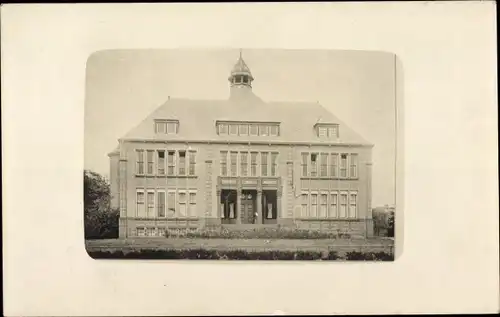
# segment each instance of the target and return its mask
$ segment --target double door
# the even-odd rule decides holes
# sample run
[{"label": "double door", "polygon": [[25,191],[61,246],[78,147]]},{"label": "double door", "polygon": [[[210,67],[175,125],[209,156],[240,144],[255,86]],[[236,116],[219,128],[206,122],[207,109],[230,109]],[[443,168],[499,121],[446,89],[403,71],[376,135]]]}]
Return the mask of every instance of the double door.
[{"label": "double door", "polygon": [[241,202],[241,220],[242,224],[254,224],[257,218],[255,215],[256,210],[255,201],[251,199],[242,199]]}]

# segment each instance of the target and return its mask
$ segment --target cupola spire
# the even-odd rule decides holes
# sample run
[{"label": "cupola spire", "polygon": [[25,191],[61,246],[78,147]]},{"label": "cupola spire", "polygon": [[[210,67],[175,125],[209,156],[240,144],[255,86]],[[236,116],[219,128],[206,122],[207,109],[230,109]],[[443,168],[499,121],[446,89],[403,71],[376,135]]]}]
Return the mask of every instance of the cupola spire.
[{"label": "cupola spire", "polygon": [[254,79],[249,68],[243,59],[242,54],[242,48],[239,51],[239,57],[237,61],[232,70],[228,79],[232,87],[243,87],[252,88],[252,82]]}]

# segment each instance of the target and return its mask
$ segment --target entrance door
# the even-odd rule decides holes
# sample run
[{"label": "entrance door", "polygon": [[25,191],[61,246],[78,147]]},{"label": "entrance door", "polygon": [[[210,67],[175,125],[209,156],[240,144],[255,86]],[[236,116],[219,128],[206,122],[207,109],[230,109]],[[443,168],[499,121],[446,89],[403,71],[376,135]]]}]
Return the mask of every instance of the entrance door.
[{"label": "entrance door", "polygon": [[255,214],[255,195],[249,194],[251,193],[246,193],[244,192],[242,196],[243,196],[241,200],[241,213],[242,218],[241,220],[242,224],[253,224],[255,219],[254,212]]}]

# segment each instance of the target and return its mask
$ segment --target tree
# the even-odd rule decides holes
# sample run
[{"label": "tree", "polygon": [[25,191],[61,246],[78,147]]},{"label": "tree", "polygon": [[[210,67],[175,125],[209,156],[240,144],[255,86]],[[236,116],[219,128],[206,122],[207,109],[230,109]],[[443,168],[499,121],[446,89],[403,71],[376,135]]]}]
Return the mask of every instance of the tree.
[{"label": "tree", "polygon": [[84,222],[85,238],[88,239],[111,238],[118,238],[118,232],[119,210],[111,208],[111,199],[110,186],[107,180],[99,174],[91,171],[85,170],[84,173]]}]

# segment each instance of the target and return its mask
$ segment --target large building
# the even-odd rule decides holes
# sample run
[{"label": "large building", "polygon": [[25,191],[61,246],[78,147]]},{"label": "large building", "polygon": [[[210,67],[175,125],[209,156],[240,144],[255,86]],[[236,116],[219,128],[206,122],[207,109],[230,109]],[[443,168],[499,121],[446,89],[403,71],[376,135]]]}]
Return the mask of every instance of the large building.
[{"label": "large building", "polygon": [[278,102],[264,102],[252,90],[253,75],[240,55],[229,76],[229,97],[225,100],[211,100],[169,99],[119,140],[119,146],[110,155],[112,204],[120,210],[120,237],[161,236],[168,230],[216,227],[238,228],[283,226],[319,230],[337,230],[363,236],[371,235],[371,153],[373,145],[366,141],[318,103]]}]

